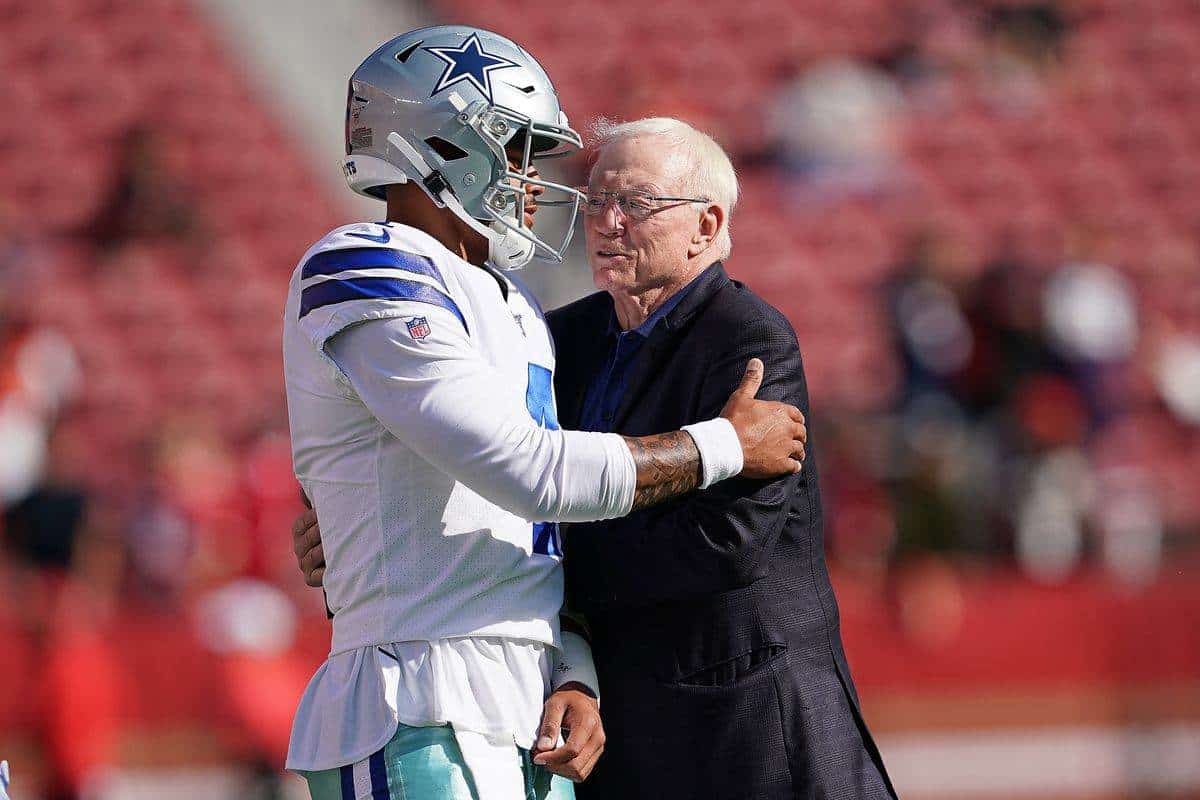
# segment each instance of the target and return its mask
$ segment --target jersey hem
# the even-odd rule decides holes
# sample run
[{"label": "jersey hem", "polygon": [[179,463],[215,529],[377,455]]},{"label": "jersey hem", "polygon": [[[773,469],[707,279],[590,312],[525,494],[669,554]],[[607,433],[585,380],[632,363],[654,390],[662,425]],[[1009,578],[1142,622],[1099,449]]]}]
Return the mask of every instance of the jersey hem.
[{"label": "jersey hem", "polygon": [[378,743],[343,760],[325,765],[318,762],[310,766],[299,766],[300,759],[295,759],[289,755],[285,763],[285,769],[305,777],[303,773],[312,773],[335,769],[362,761],[385,747],[388,742],[394,737],[400,725],[411,727],[450,727],[456,731],[460,730],[478,734],[493,740],[499,739],[510,740],[514,746],[531,751],[536,738],[534,731],[523,735],[509,729],[493,728],[457,723],[452,720],[434,721],[406,718],[402,715],[398,715],[394,723],[384,737]]},{"label": "jersey hem", "polygon": [[424,636],[406,636],[380,641],[373,639],[359,643],[342,646],[337,649],[331,648],[326,659],[365,648],[385,647],[394,644],[412,642],[430,643],[442,640],[448,640],[478,638],[494,638],[522,642],[534,643],[561,650],[561,635],[555,635],[557,626],[545,625],[546,637],[534,635],[532,631],[527,634],[515,635],[511,633],[494,632],[486,628],[459,634],[443,634]]}]

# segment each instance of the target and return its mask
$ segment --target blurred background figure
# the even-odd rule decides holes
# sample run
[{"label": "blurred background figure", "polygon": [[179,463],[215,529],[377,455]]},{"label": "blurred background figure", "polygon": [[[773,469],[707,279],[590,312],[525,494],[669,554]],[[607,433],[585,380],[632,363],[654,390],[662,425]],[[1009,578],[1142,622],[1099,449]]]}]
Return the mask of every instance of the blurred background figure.
[{"label": "blurred background figure", "polygon": [[[749,0],[743,3],[552,0],[384,0],[297,4],[279,0],[0,0],[0,647],[0,755],[13,765],[13,798],[237,798],[302,796],[301,783],[280,775],[292,708],[328,641],[321,597],[296,576],[287,530],[299,506],[289,460],[278,341],[285,284],[305,245],[340,223],[383,215],[346,191],[336,164],[342,150],[345,77],[384,38],[427,22],[469,22],[517,39],[548,66],[575,129],[599,117],[681,116],[713,134],[734,157],[743,186],[729,271],[786,312],[797,330],[813,397],[812,436],[827,499],[827,544],[848,652],[868,719],[903,798],[1200,798],[1200,44],[1200,7],[1190,0]],[[579,252],[559,269],[534,264],[524,274],[550,308],[591,290],[586,261]],[[556,178],[583,183],[585,162],[554,164]]]},{"label": "blurred background figure", "polygon": [[774,97],[768,111],[769,131],[778,142],[780,166],[796,175],[798,192],[838,195],[877,191],[885,186],[896,167],[895,123],[903,106],[903,97],[894,78],[885,71],[839,56],[818,61],[805,68]]}]

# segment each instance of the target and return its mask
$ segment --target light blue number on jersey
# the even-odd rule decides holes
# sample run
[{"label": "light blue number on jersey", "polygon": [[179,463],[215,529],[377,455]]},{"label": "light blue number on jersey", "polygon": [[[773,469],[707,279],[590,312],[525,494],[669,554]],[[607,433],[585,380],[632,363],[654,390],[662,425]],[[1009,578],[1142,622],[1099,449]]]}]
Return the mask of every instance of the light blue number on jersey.
[{"label": "light blue number on jersey", "polygon": [[[526,398],[527,408],[533,420],[540,426],[553,430],[559,430],[552,390],[552,374],[550,370],[542,366],[530,363],[528,367],[528,380]],[[558,524],[553,522],[537,522],[532,525],[533,545],[533,552],[538,554],[561,557],[562,550],[559,538]]]}]

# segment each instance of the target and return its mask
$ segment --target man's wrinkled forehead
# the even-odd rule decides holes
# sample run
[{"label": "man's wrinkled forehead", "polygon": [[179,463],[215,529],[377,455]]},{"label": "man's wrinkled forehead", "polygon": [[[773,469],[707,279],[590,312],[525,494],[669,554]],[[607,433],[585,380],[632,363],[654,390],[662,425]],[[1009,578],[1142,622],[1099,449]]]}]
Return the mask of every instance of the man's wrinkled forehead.
[{"label": "man's wrinkled forehead", "polygon": [[643,191],[654,194],[675,191],[686,168],[687,158],[671,148],[656,143],[652,137],[641,137],[633,139],[621,140],[602,146],[589,176],[589,188],[606,190]]}]

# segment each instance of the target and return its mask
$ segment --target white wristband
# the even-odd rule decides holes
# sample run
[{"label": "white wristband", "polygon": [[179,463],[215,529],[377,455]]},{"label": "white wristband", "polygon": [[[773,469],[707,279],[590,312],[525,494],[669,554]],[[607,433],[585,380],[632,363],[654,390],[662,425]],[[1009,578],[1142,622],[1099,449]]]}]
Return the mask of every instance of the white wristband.
[{"label": "white wristband", "polygon": [[556,690],[563,685],[570,682],[578,682],[587,687],[599,698],[598,678],[588,642],[579,634],[564,630],[561,635],[561,648],[556,651],[551,678],[551,690]]},{"label": "white wristband", "polygon": [[718,482],[741,473],[743,466],[743,451],[736,432],[730,421],[721,416],[704,422],[683,426],[682,430],[686,431],[693,439],[700,454],[702,479],[700,489],[706,488]]}]

